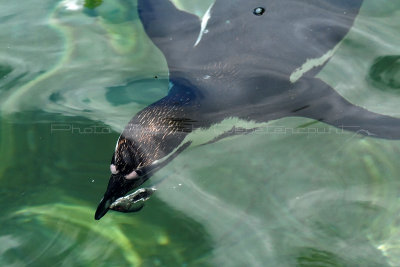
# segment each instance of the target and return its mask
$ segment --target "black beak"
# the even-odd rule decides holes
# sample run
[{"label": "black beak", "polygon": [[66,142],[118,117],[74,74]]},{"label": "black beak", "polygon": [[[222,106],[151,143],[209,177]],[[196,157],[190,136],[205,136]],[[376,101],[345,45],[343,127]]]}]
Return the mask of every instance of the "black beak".
[{"label": "black beak", "polygon": [[123,196],[133,189],[136,185],[135,181],[126,180],[123,175],[116,174],[112,174],[110,178],[108,186],[103,198],[100,202],[95,213],[95,219],[98,220],[104,216],[108,211],[112,203],[117,199]]},{"label": "black beak", "polygon": [[106,199],[104,196],[103,198],[100,202],[95,213],[95,220],[98,220],[102,218],[108,211],[110,206],[115,200],[115,198],[110,198]]}]

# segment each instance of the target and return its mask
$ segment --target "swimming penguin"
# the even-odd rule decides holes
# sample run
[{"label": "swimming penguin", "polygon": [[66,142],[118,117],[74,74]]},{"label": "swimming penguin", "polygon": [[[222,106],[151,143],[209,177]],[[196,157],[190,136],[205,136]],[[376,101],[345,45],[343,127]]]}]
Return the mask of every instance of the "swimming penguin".
[{"label": "swimming penguin", "polygon": [[[111,177],[106,191],[96,211],[95,219],[100,219],[107,212],[114,201],[141,185],[155,172],[187,147],[185,139],[193,130],[208,128],[228,118],[234,118],[261,123],[289,116],[298,116],[310,118],[347,130],[378,138],[400,139],[400,119],[374,113],[352,104],[342,97],[330,86],[315,76],[328,61],[337,45],[349,31],[362,4],[361,0],[216,0],[201,20],[196,16],[178,9],[168,0],[138,0],[138,12],[146,33],[165,56],[169,69],[170,89],[167,96],[147,107],[134,116],[122,133],[117,143],[110,165]],[[321,63],[310,65],[310,59],[323,59]],[[158,162],[166,158],[162,165]]]}]

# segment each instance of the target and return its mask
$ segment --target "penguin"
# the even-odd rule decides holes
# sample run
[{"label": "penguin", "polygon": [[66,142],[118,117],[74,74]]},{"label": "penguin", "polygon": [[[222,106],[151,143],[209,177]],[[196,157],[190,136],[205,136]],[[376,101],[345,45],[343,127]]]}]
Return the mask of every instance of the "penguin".
[{"label": "penguin", "polygon": [[[232,118],[258,123],[262,123],[290,116],[307,117],[346,130],[377,138],[400,139],[400,119],[371,112],[346,100],[330,86],[316,76],[329,60],[336,48],[352,26],[364,0],[216,0],[202,18],[178,9],[170,0],[138,0],[138,13],[146,33],[166,58],[169,71],[170,88],[167,96],[145,108],[134,116],[123,131],[117,143],[110,165],[111,176],[105,193],[95,213],[96,221],[105,215],[113,202],[144,183],[156,171],[161,168],[190,145],[189,135],[199,129],[206,129],[227,119]],[[218,140],[230,135],[223,133]],[[319,59],[314,65],[314,59]]]}]

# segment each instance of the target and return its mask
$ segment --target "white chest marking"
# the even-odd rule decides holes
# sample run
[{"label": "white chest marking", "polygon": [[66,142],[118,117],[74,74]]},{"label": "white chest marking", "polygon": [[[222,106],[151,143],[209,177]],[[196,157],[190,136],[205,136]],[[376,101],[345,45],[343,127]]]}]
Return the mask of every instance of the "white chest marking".
[{"label": "white chest marking", "polygon": [[[213,125],[209,128],[205,129],[197,129],[187,135],[182,143],[187,143],[185,142],[191,141],[192,142],[191,146],[196,146],[204,144],[213,140],[221,135],[225,133],[232,133],[231,138],[235,138],[240,132],[244,134],[243,130],[238,129],[251,129],[259,127],[266,127],[268,124],[268,122],[264,123],[260,123],[253,121],[249,121],[245,120],[235,117],[230,117],[225,119],[221,122]],[[235,134],[232,130],[234,126],[239,131]],[[228,137],[223,139],[228,139]]]}]

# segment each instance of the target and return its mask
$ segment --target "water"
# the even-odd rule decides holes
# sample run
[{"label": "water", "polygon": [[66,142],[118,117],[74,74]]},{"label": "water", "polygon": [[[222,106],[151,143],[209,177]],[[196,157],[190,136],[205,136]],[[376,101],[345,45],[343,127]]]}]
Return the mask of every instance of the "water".
[{"label": "water", "polygon": [[[110,158],[120,131],[134,114],[166,94],[168,85],[167,68],[163,56],[152,44],[144,33],[136,13],[136,1],[105,1],[94,10],[82,9],[82,1],[66,1],[34,0],[22,3],[2,0],[0,14],[0,173],[1,193],[0,266],[245,266],[400,266],[399,211],[400,167],[398,163],[400,142],[367,138],[348,133],[337,133],[333,127],[330,134],[315,134],[316,129],[324,129],[327,125],[300,118],[288,118],[270,122],[268,126],[285,128],[304,126],[308,133],[282,134],[251,134],[223,140],[217,143],[188,150],[151,178],[153,182],[161,181],[156,192],[137,215],[111,212],[99,221],[93,219],[95,209],[108,181]],[[319,76],[350,101],[379,113],[400,117],[399,65],[400,49],[400,4],[394,1],[383,4],[377,0],[366,0],[353,28]],[[181,7],[201,16],[212,1],[173,1]]]}]

